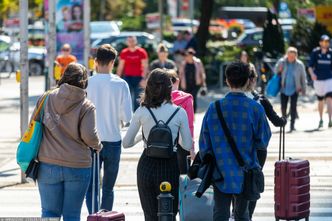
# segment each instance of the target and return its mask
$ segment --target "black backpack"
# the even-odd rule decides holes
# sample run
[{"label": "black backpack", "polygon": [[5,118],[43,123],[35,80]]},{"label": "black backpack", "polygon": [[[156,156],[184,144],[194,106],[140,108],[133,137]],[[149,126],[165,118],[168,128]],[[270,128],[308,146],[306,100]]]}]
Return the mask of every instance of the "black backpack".
[{"label": "black backpack", "polygon": [[174,153],[173,150],[174,146],[178,143],[178,135],[173,144],[172,132],[168,125],[168,124],[173,118],[180,109],[180,107],[178,107],[170,117],[167,121],[166,123],[160,120],[158,121],[153,113],[150,108],[146,108],[148,109],[156,124],[156,125],[151,128],[149,135],[147,140],[146,140],[142,128],[143,138],[143,139],[146,144],[146,155],[150,157],[157,158],[161,158],[168,159],[172,157]]}]

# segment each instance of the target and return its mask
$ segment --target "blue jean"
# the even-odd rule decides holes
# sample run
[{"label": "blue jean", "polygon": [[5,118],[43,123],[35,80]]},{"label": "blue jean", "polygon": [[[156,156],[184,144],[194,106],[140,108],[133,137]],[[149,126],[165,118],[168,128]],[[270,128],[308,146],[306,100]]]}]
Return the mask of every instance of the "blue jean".
[{"label": "blue jean", "polygon": [[40,163],[40,166],[38,174],[38,185],[41,201],[42,213],[42,217],[59,217],[63,216],[63,221],[79,221],[80,219],[81,210],[84,199],[90,180],[91,172],[91,168],[73,168],[60,166],[52,164],[44,163]]},{"label": "blue jean", "polygon": [[[115,142],[106,142],[102,141],[103,147],[100,153],[100,164],[98,169],[100,170],[102,163],[103,165],[104,171],[102,184],[102,188],[101,209],[112,210],[114,198],[114,193],[113,189],[115,184],[118,173],[121,151],[121,141]],[[86,202],[89,214],[96,212],[97,211],[92,211],[92,192],[93,176],[91,176],[91,179],[86,196]],[[97,210],[97,197],[98,185],[96,181],[95,192],[95,207]],[[96,176],[95,179],[97,178],[97,170],[95,173]],[[91,170],[91,175],[92,174],[92,168]]]},{"label": "blue jean", "polygon": [[142,88],[140,87],[140,83],[143,78],[142,77],[130,76],[125,76],[124,79],[128,84],[130,90],[131,96],[133,103],[134,112],[139,106],[139,97],[142,91]]}]

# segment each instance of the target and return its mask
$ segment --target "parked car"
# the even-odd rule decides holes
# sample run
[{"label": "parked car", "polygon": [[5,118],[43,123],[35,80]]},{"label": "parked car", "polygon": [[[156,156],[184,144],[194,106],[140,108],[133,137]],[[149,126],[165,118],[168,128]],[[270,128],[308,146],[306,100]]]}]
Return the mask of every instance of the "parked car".
[{"label": "parked car", "polygon": [[172,28],[174,32],[188,31],[192,31],[192,25],[195,33],[199,25],[199,21],[198,20],[194,20],[182,18],[176,18],[171,20],[172,24]]},{"label": "parked car", "polygon": [[[6,36],[0,36],[0,61],[2,61],[5,66],[5,71],[8,72],[13,72],[19,69],[20,57],[20,43],[18,42],[12,42],[10,37]],[[30,75],[42,75],[44,71],[45,65],[45,61],[46,51],[45,47],[29,47],[28,50],[29,72]]]},{"label": "parked car", "polygon": [[239,37],[236,42],[236,43],[238,46],[243,48],[248,47],[257,47],[262,46],[263,40],[262,42],[263,36],[263,28],[255,28],[253,29],[245,30]]},{"label": "parked car", "polygon": [[[103,44],[111,44],[116,50],[120,52],[121,50],[127,46],[126,41],[127,37],[132,36],[136,36],[138,44],[139,45],[149,51],[155,52],[159,43],[160,43],[160,39],[149,33],[145,32],[121,32],[120,34],[116,35],[109,35],[108,37],[94,41],[91,46],[91,55],[94,56],[98,47]],[[162,41],[168,48],[172,48],[172,44],[166,41]]]},{"label": "parked car", "polygon": [[91,42],[93,42],[98,39],[102,39],[107,37],[111,35],[118,35],[120,32],[119,25],[118,27],[118,22],[112,21],[92,21],[94,22],[90,22],[90,26],[91,30],[90,38]]},{"label": "parked car", "polygon": [[[237,39],[236,44],[240,47],[244,48],[249,46],[250,47],[258,47],[262,46],[263,42],[263,28],[257,28],[253,29],[245,30],[239,38]],[[286,25],[282,26],[282,28],[283,33],[285,42],[288,42],[289,44],[291,37],[292,33],[292,29],[293,29],[291,25]]]}]

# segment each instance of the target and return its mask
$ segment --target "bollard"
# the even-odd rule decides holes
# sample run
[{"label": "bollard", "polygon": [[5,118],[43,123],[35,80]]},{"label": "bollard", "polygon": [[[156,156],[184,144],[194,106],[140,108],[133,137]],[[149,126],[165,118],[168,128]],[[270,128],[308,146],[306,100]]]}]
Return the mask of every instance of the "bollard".
[{"label": "bollard", "polygon": [[168,182],[162,182],[160,185],[160,190],[161,192],[157,198],[158,200],[158,221],[173,221],[174,219],[173,206],[173,202],[174,198],[171,194],[171,184]]},{"label": "bollard", "polygon": [[16,72],[16,82],[19,83],[21,82],[21,72],[22,71],[18,70]]},{"label": "bollard", "polygon": [[62,72],[62,67],[59,65],[55,64],[54,67],[54,78],[57,82],[58,81],[61,79],[62,75],[61,70]]}]

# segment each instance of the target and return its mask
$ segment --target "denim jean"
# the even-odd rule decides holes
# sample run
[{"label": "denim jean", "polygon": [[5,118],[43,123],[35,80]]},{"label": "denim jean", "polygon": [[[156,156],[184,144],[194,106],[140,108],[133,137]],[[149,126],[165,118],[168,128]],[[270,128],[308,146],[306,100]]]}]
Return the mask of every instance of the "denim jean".
[{"label": "denim jean", "polygon": [[214,200],[215,202],[213,214],[213,220],[216,221],[229,221],[230,215],[230,207],[233,197],[235,198],[234,209],[234,215],[235,221],[249,221],[248,201],[242,198],[237,195],[223,193],[216,187],[214,187]]},{"label": "denim jean", "polygon": [[[100,153],[100,164],[98,169],[100,170],[102,163],[104,169],[103,173],[102,188],[101,209],[112,210],[113,207],[114,195],[113,189],[115,184],[118,173],[120,159],[121,149],[121,141],[116,142],[102,142],[103,147]],[[86,196],[86,202],[88,210],[90,214],[97,211],[92,211],[92,192],[93,176],[91,176],[91,180]],[[97,197],[98,185],[96,182],[95,191],[95,208],[97,208]],[[95,174],[97,177],[97,170]],[[91,175],[92,174],[92,168],[91,170]]]},{"label": "denim jean", "polygon": [[141,89],[140,83],[143,78],[138,76],[125,76],[124,79],[128,84],[130,90],[131,96],[133,103],[134,112],[139,106],[139,98],[141,91],[142,93],[142,87]]},{"label": "denim jean", "polygon": [[63,221],[79,221],[80,219],[81,210],[84,199],[90,180],[91,172],[91,168],[73,168],[60,166],[41,162],[38,174],[38,185],[41,201],[42,213],[42,217],[59,217],[63,216]]}]

